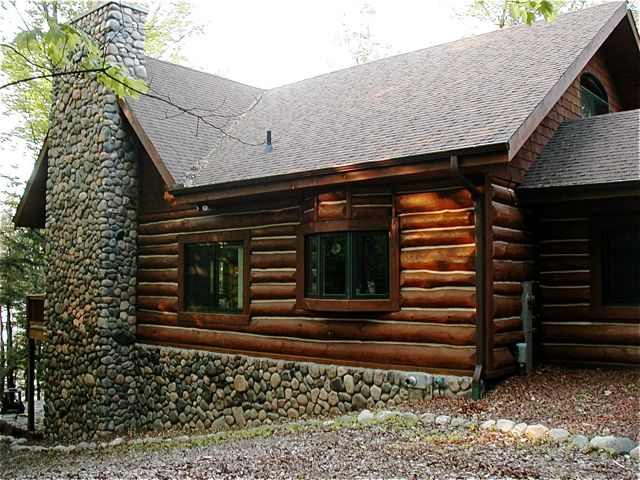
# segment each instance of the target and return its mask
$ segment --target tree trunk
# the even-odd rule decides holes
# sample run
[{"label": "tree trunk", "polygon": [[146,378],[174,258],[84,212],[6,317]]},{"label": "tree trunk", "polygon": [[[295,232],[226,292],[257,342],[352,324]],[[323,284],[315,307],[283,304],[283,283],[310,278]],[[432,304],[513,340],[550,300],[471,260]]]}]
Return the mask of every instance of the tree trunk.
[{"label": "tree trunk", "polygon": [[4,329],[4,323],[2,317],[2,309],[0,306],[0,392],[4,392],[5,386],[5,352]]},{"label": "tree trunk", "polygon": [[[13,342],[13,327],[12,323],[11,314],[10,303],[5,306],[6,310],[6,319],[7,341],[7,356],[15,357],[15,354]],[[15,371],[14,367],[13,362],[8,362],[6,370],[6,378],[7,388],[15,388]]]}]

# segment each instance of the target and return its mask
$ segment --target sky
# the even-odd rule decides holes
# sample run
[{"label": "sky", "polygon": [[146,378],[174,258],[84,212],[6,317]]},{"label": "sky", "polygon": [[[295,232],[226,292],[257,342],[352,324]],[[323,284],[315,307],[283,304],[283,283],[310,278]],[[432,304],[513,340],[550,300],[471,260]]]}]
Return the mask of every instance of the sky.
[{"label": "sky", "polygon": [[[376,13],[369,15],[359,13],[365,3],[361,0],[327,0],[312,2],[308,0],[189,0],[193,5],[193,17],[206,26],[203,35],[181,41],[180,53],[186,57],[188,66],[261,88],[271,88],[355,65],[348,48],[340,40],[346,31],[360,31],[364,23],[368,23],[372,34],[386,56],[412,51],[492,30],[494,26],[460,14],[471,0],[370,0],[366,2]],[[26,182],[36,159],[19,142],[5,143],[0,145],[0,170],[15,173]],[[0,111],[0,131],[9,131],[20,118]],[[0,37],[12,38],[11,22],[5,17],[0,23]]]}]

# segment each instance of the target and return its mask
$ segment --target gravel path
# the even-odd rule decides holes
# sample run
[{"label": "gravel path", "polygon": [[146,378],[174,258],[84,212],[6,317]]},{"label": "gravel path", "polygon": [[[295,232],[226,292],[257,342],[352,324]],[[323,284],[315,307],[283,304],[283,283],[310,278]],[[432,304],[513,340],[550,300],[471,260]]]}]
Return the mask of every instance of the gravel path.
[{"label": "gravel path", "polygon": [[420,425],[410,426],[395,424],[337,429],[330,427],[294,432],[278,432],[269,437],[226,441],[217,444],[190,447],[150,445],[134,449],[127,447],[78,453],[42,453],[12,452],[6,463],[3,478],[30,479],[176,479],[287,478],[304,479],[327,478],[422,478],[455,479],[462,478],[539,479],[637,479],[637,462],[624,457],[613,457],[603,453],[586,453],[546,444],[536,446],[524,440],[493,432],[441,429]]},{"label": "gravel path", "polygon": [[[401,421],[397,417],[380,424],[291,424],[287,427],[228,432],[212,437],[175,438],[171,441],[69,452],[48,451],[41,452],[10,450],[7,445],[0,445],[0,479],[178,479],[277,478],[314,479],[318,478],[505,479],[640,479],[640,463],[625,456],[613,456],[603,451],[583,451],[492,431]],[[399,409],[417,413],[430,412],[481,420],[502,418],[565,428],[574,433],[639,437],[640,425],[640,371],[569,370],[557,367],[544,367],[525,378],[512,378],[496,386],[479,402],[455,399],[442,399],[422,404],[402,405]]]}]

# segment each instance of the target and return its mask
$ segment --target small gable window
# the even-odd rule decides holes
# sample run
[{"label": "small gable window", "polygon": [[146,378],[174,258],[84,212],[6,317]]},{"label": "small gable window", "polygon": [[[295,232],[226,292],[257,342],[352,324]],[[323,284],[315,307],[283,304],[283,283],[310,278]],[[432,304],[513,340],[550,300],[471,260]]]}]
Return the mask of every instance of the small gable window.
[{"label": "small gable window", "polygon": [[599,80],[593,75],[586,73],[581,76],[582,117],[587,117],[609,113],[609,106],[607,94],[605,89]]}]

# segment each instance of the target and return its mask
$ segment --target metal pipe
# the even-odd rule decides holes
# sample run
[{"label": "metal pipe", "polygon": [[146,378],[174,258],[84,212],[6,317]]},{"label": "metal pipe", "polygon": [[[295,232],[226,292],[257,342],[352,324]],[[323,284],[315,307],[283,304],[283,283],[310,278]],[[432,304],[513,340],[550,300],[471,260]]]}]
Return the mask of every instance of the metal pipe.
[{"label": "metal pipe", "polygon": [[485,230],[486,218],[485,195],[461,172],[457,156],[450,156],[450,170],[452,177],[458,181],[462,186],[470,192],[474,201],[476,253],[475,262],[476,284],[476,350],[475,367],[472,382],[472,396],[474,400],[479,400],[484,392],[484,382],[486,347],[486,332],[485,297],[486,291],[485,274],[486,268],[485,261],[486,245]]}]

